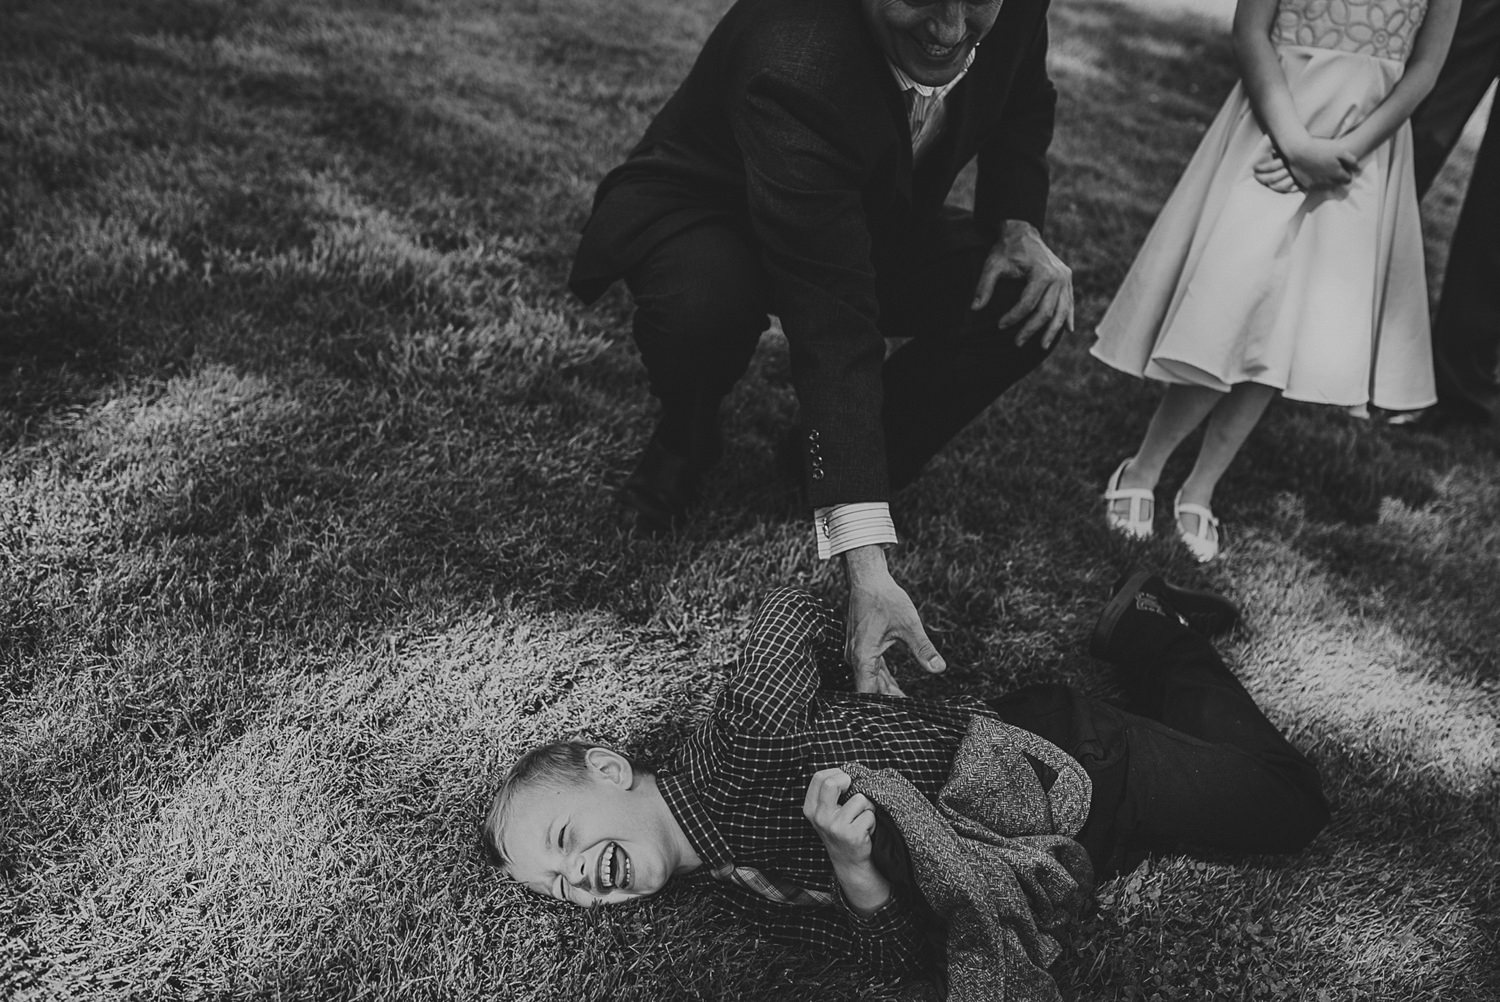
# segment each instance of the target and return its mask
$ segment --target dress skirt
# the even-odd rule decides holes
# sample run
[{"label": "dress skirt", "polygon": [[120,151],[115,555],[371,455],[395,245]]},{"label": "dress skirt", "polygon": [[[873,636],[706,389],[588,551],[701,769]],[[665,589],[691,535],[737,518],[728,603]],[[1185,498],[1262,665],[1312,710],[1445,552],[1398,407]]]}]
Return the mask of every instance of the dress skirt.
[{"label": "dress skirt", "polygon": [[[1368,403],[1391,410],[1421,409],[1436,402],[1422,242],[1408,125],[1365,160],[1349,186],[1329,192],[1279,194],[1256,182],[1251,169],[1272,151],[1240,84],[1235,86],[1159,215],[1115,299],[1098,326],[1093,355],[1117,369],[1156,380],[1199,385],[1223,391],[1244,380],[1274,386],[1290,399],[1353,407]],[[1277,50],[1298,110],[1313,136],[1341,136],[1363,120],[1402,76],[1401,62],[1329,49],[1283,45]]]}]

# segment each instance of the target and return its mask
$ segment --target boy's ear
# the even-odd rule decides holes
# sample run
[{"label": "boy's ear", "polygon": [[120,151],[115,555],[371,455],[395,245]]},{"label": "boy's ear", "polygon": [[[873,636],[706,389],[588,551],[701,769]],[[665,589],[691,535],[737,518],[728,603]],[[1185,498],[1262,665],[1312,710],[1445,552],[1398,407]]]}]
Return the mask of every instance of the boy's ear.
[{"label": "boy's ear", "polygon": [[634,783],[634,771],[629,760],[611,749],[600,747],[593,747],[586,754],[586,760],[591,770],[608,782],[623,789],[629,789]]}]

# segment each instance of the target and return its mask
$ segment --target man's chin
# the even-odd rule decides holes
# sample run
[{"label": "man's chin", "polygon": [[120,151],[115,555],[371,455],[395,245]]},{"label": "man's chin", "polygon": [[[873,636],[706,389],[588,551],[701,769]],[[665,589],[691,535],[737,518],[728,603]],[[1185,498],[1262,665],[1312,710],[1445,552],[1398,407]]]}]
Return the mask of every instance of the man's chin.
[{"label": "man's chin", "polygon": [[914,65],[910,61],[902,67],[903,72],[913,81],[925,87],[942,87],[950,83],[959,75],[962,65],[950,68],[935,69],[928,65]]}]

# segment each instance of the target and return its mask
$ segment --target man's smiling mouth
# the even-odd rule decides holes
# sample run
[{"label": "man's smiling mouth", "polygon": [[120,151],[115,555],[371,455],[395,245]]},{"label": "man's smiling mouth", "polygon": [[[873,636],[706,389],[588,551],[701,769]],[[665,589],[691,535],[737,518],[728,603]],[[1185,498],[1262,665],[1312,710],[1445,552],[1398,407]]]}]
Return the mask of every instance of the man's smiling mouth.
[{"label": "man's smiling mouth", "polygon": [[598,885],[604,893],[614,889],[629,890],[633,881],[633,867],[627,853],[615,842],[610,842],[600,853],[598,868]]},{"label": "man's smiling mouth", "polygon": [[964,40],[952,46],[948,46],[914,39],[915,46],[930,60],[942,62],[950,61],[964,45]]}]

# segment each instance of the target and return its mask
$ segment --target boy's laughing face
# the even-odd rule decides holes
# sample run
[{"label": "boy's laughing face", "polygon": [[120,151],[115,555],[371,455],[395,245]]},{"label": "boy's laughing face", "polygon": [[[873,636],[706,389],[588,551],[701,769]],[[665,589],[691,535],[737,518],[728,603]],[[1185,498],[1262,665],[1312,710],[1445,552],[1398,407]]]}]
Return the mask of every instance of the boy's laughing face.
[{"label": "boy's laughing face", "polygon": [[570,784],[539,783],[516,791],[500,836],[509,876],[537,892],[587,908],[637,899],[658,892],[677,873],[692,869],[699,863],[649,775],[636,773],[625,758],[600,747],[589,751],[587,773]]}]

